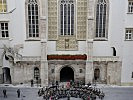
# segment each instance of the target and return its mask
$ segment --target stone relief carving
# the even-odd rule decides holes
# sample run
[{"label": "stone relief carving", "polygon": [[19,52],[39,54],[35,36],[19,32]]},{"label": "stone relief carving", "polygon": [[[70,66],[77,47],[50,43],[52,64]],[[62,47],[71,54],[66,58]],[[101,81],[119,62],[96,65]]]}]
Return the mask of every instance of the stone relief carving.
[{"label": "stone relief carving", "polygon": [[76,37],[72,36],[74,37],[70,36],[72,37],[68,36],[70,37],[64,36],[62,37],[60,36],[57,41],[56,44],[56,49],[59,50],[78,50],[78,43],[76,39]]}]

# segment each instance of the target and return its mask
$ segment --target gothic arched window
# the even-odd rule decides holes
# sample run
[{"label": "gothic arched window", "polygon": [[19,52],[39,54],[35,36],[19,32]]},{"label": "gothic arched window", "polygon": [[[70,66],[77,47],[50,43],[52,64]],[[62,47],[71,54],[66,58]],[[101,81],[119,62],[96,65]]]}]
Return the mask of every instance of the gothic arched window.
[{"label": "gothic arched window", "polygon": [[67,35],[74,35],[74,1],[72,0],[61,0],[60,7],[60,35],[64,35],[62,36]]},{"label": "gothic arched window", "polygon": [[98,0],[96,8],[96,33],[95,37],[98,38],[107,38],[107,9],[108,5],[106,0]]},{"label": "gothic arched window", "polygon": [[3,12],[7,12],[7,4],[6,0],[0,0],[0,13]]},{"label": "gothic arched window", "polygon": [[39,68],[35,67],[34,70],[34,77],[35,79],[39,79],[40,77],[40,73]]},{"label": "gothic arched window", "polygon": [[38,38],[39,36],[39,13],[38,4],[36,0],[29,0],[28,3],[28,8],[27,6],[28,12],[28,17],[27,15],[28,21],[28,30],[27,33],[28,31],[27,37],[30,38]]}]

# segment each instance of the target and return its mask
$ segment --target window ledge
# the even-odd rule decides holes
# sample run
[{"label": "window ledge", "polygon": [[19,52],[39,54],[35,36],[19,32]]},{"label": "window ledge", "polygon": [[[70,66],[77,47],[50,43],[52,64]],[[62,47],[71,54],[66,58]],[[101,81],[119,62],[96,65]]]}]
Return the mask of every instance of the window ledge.
[{"label": "window ledge", "polygon": [[59,37],[75,37],[75,35],[59,35]]},{"label": "window ledge", "polygon": [[106,38],[94,38],[94,41],[108,41],[108,39]]},{"label": "window ledge", "polygon": [[127,12],[127,14],[133,14],[133,12]]},{"label": "window ledge", "polygon": [[8,14],[8,12],[0,12],[0,14]]},{"label": "window ledge", "polygon": [[16,8],[13,9],[8,12],[9,11],[4,12],[0,12],[0,14],[9,14],[15,11]]},{"label": "window ledge", "polygon": [[0,40],[12,40],[8,37],[6,38],[4,37],[0,37]]},{"label": "window ledge", "polygon": [[133,39],[129,40],[124,40],[127,41],[133,41]]},{"label": "window ledge", "polygon": [[24,40],[26,41],[41,41],[41,39],[39,38],[30,38],[28,39]]}]

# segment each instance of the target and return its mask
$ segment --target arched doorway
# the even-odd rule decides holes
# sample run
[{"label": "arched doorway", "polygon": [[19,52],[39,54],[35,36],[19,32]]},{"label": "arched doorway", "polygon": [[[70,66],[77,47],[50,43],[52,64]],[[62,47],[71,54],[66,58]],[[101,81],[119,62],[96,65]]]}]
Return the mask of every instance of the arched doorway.
[{"label": "arched doorway", "polygon": [[11,84],[11,78],[10,69],[9,56],[8,57],[5,53],[3,56],[3,63],[2,67],[3,65],[2,71],[3,69],[3,77],[2,75],[3,79],[3,83]]},{"label": "arched doorway", "polygon": [[74,81],[74,72],[72,68],[68,67],[65,67],[61,69],[60,74],[60,81],[62,82],[66,82],[72,80]]},{"label": "arched doorway", "polygon": [[4,67],[3,70],[3,83],[6,83],[11,84],[11,77],[10,72],[10,68],[6,67]]},{"label": "arched doorway", "polygon": [[97,67],[94,71],[94,78],[96,82],[100,77],[100,71]]}]

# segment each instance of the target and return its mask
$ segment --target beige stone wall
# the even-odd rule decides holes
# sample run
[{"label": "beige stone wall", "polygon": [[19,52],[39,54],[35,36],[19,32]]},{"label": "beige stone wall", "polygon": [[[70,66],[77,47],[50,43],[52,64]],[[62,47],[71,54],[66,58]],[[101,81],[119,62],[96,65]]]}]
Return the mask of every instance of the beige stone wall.
[{"label": "beige stone wall", "polygon": [[121,83],[121,68],[122,64],[121,66],[122,63],[118,61],[119,62],[94,62],[94,69],[99,68],[100,72],[100,78],[98,82],[102,83],[113,84],[120,85]]},{"label": "beige stone wall", "polygon": [[[86,81],[85,76],[86,71],[89,71],[86,73],[90,73],[88,77],[94,77],[94,70],[97,68],[99,68],[100,72],[100,79],[96,82],[103,83],[112,84],[121,85],[121,62],[103,62],[105,61],[99,62],[97,61],[93,62],[93,68],[91,68],[88,70],[86,70],[86,61],[77,61],[59,60],[55,60],[53,61],[48,61],[48,82],[51,83],[56,81],[60,81],[60,73],[61,69],[67,66],[68,67],[72,68],[74,72],[74,81],[81,81],[85,82]],[[30,83],[30,80],[33,79],[34,79],[34,68],[37,67],[40,69],[40,62],[20,62],[22,63],[17,63],[14,65],[13,72],[15,72],[11,75],[13,84],[24,83]],[[122,85],[133,85],[130,83],[122,83]],[[40,75],[43,74],[47,73],[45,72],[41,72],[40,70]],[[80,73],[80,69],[82,69],[82,73]],[[88,80],[88,82],[92,82],[92,80]]]},{"label": "beige stone wall", "polygon": [[101,70],[100,71],[100,77],[98,81],[98,82],[103,83],[107,83],[107,62],[94,62],[94,70],[97,69]]},{"label": "beige stone wall", "polygon": [[14,73],[12,77],[11,75],[12,79],[12,83],[14,84],[25,83],[30,83],[31,79],[34,79],[34,68],[37,67],[40,69],[40,63],[38,62],[20,62],[22,63],[17,63],[15,64],[13,69],[14,71]]},{"label": "beige stone wall", "polygon": [[121,85],[121,70],[122,62],[108,62],[107,67],[107,84],[114,84]]}]

